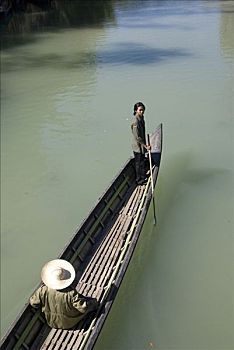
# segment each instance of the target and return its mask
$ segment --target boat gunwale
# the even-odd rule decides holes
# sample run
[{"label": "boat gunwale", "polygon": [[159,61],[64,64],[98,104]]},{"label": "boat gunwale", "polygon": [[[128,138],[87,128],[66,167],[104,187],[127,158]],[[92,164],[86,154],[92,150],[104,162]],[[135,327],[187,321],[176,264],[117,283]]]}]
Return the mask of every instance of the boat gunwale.
[{"label": "boat gunwale", "polygon": [[[111,289],[107,299],[105,303],[105,312],[101,314],[97,321],[95,325],[95,330],[89,337],[85,345],[84,346],[84,350],[92,350],[104,325],[106,319],[110,311],[123,279],[131,260],[139,238],[143,226],[147,215],[151,200],[154,194],[149,188],[145,201],[144,210],[141,214],[135,231],[133,239],[131,240],[131,244],[124,259],[123,263],[120,268],[116,277],[114,286],[116,287]],[[153,184],[155,188],[157,182],[161,160],[162,151],[163,135],[163,128],[162,123],[158,125],[157,129],[160,129],[160,153],[159,164],[155,168],[152,175],[153,177]],[[114,296],[111,298],[109,297]]]},{"label": "boat gunwale", "polygon": [[[111,287],[105,302],[105,312],[100,315],[95,325],[95,330],[92,332],[84,345],[84,350],[91,350],[96,342],[102,328],[113,304],[114,300],[132,257],[135,248],[141,232],[150,204],[152,197],[152,192],[148,189],[143,209],[139,217],[131,244],[124,258],[124,260],[117,273],[114,283]],[[62,251],[59,255],[59,258],[62,258],[72,249],[73,245],[82,229],[86,224],[104,200],[105,205],[105,197],[114,189],[114,194],[118,190],[114,188],[115,182],[117,182],[124,173],[124,172],[132,174],[131,168],[134,168],[134,157],[127,158],[127,160],[106,188],[98,198],[95,203],[81,222]],[[16,331],[20,326],[20,320],[23,320],[26,315],[30,315],[33,311],[34,315],[30,319],[30,323],[35,317],[35,322],[30,329],[29,332],[33,329],[35,323],[42,315],[41,309],[35,312],[31,309],[30,303],[26,303],[16,317],[16,318],[0,341],[0,348],[6,342],[8,337],[10,338],[11,333],[13,333],[15,327]],[[154,188],[156,184],[160,166],[162,150],[162,124],[159,124],[156,130],[160,127],[161,146],[159,164],[153,171],[153,176]],[[83,242],[83,241],[90,231],[82,232],[86,234],[79,243]],[[21,338],[27,327],[24,327],[19,336]],[[17,349],[18,339],[13,349]],[[34,291],[42,285],[41,281]],[[128,190],[131,185],[129,184]],[[124,180],[119,183],[123,183]],[[112,288],[114,284],[115,288]],[[28,336],[26,335],[24,339]],[[41,320],[42,324],[43,320]]]},{"label": "boat gunwale", "polygon": [[[84,350],[91,350],[94,346],[101,331],[104,325],[106,319],[113,305],[116,296],[125,274],[130,263],[140,235],[143,226],[145,221],[150,204],[152,197],[152,193],[149,188],[145,201],[144,210],[141,214],[136,228],[135,230],[133,239],[131,240],[131,244],[124,259],[123,263],[120,268],[116,277],[113,289],[112,287],[105,303],[105,310],[100,316],[97,321],[95,325],[95,331],[90,336],[87,341],[86,345],[84,346]],[[154,179],[154,186],[157,180],[158,172],[159,168],[156,168],[153,175]]]},{"label": "boat gunwale", "polygon": [[[89,219],[104,199],[104,198],[112,188],[117,181],[124,172],[133,165],[134,157],[129,157],[118,172],[114,177],[106,188],[98,198],[79,225],[75,230],[75,233],[71,237],[69,241],[58,256],[61,259],[69,250],[71,246],[72,249],[72,244],[76,239],[78,234],[82,231],[82,227],[87,223]],[[30,311],[34,312],[33,311],[28,301],[19,311],[14,320],[6,331],[1,339],[0,344],[1,348],[7,340],[8,337],[15,328],[17,329],[18,323],[20,319],[24,317],[24,313],[26,316]],[[31,317],[30,322],[34,318],[37,313],[38,315],[36,319],[40,317],[41,313],[38,309],[38,313],[36,310],[35,314]],[[29,296],[30,297],[42,284],[42,282],[39,282],[36,287],[33,291]]]}]

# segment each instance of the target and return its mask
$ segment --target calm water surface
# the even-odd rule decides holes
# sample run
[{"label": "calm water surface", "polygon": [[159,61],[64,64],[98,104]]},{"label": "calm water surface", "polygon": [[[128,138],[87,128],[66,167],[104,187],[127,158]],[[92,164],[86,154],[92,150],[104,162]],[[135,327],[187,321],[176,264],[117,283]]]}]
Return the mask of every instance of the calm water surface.
[{"label": "calm water surface", "polygon": [[41,267],[46,261],[57,257],[83,219],[131,153],[130,124],[133,104],[141,99],[146,105],[146,131],[151,132],[161,121],[164,127],[163,154],[156,196],[158,225],[154,228],[152,208],[149,213],[138,245],[107,322],[95,347],[96,350],[116,349],[120,350],[151,349],[186,349],[229,350],[234,348],[233,331],[234,327],[233,272],[233,178],[234,141],[233,131],[234,1],[111,1],[95,21],[84,20],[77,23],[72,16],[77,8],[69,9],[69,2],[60,10],[21,16],[3,36],[1,56],[1,301],[1,328],[4,333],[39,282]]}]

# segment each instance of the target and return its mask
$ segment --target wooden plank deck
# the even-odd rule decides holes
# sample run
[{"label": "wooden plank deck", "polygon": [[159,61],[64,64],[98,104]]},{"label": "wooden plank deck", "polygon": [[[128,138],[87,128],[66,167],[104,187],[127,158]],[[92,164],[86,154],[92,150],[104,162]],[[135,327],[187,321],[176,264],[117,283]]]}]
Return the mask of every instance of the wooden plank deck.
[{"label": "wooden plank deck", "polygon": [[[145,186],[136,186],[131,195],[119,213],[115,216],[110,224],[105,236],[102,241],[96,252],[87,266],[78,283],[77,290],[82,294],[91,297],[95,297],[99,302],[103,303],[108,293],[107,294],[108,283],[112,284],[111,278],[116,268],[121,262],[119,261],[129,233],[132,229],[132,225],[140,204],[144,195]],[[79,323],[75,330],[62,330],[52,329],[44,342],[40,348],[42,350],[68,350],[83,349],[85,345],[85,339],[84,339],[90,325],[96,315],[92,313]],[[130,244],[129,240],[126,244]]]}]

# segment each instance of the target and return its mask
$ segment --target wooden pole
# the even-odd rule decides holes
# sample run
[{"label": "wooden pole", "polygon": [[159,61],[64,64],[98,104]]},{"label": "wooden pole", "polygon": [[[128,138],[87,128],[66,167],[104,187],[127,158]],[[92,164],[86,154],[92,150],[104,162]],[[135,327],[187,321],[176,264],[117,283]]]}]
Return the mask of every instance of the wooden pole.
[{"label": "wooden pole", "polygon": [[[154,225],[156,225],[156,214],[155,209],[154,192],[154,185],[153,180],[152,163],[151,152],[152,151],[148,150],[149,160],[150,169],[151,185],[152,194],[153,204],[154,220]],[[150,147],[150,138],[148,133],[147,135],[148,140],[148,144]]]}]

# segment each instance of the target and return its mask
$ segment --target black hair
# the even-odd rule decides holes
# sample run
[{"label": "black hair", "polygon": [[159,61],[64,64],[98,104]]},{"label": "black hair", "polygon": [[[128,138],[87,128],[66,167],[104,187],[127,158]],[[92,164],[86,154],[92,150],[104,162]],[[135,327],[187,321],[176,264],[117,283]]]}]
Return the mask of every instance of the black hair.
[{"label": "black hair", "polygon": [[138,108],[141,107],[144,109],[145,112],[145,105],[141,102],[137,102],[134,106],[134,110],[133,114],[135,115]]}]

